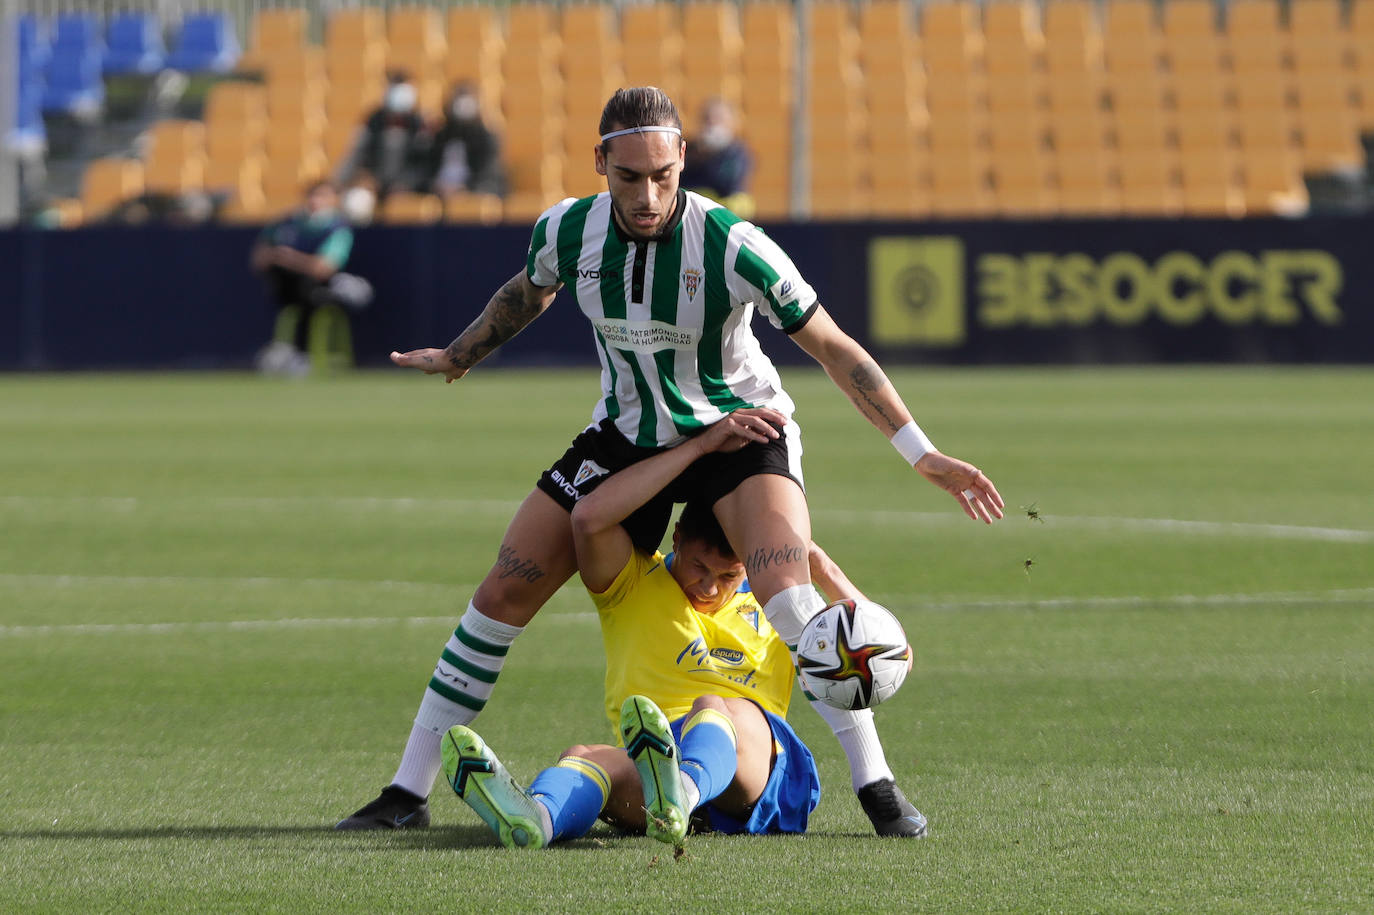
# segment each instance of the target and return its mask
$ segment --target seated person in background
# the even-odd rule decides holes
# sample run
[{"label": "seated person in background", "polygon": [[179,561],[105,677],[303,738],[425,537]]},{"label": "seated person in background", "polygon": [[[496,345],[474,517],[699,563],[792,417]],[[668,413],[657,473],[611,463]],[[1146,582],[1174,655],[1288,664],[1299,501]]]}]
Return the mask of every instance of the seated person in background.
[{"label": "seated person in background", "polygon": [[307,190],[304,205],[283,219],[264,228],[251,251],[251,267],[262,276],[279,311],[273,340],[259,356],[259,369],[271,373],[304,374],[310,366],[306,355],[310,320],[315,308],[325,305],[344,305],[358,309],[370,302],[371,292],[365,281],[340,272],[351,252],[354,236],[338,209],[338,195],[332,182],[318,181]]},{"label": "seated person in background", "polygon": [[680,186],[718,201],[745,219],[752,218],[754,203],[748,192],[748,182],[753,165],[751,152],[735,134],[735,115],[729,104],[719,97],[708,101],[703,108],[701,128],[695,136],[688,139],[685,161],[680,180]]},{"label": "seated person in background", "polygon": [[[688,502],[673,534],[674,553],[669,558],[637,550],[621,522],[699,457],[761,439],[785,418],[768,409],[746,409],[735,413],[678,446],[614,474],[575,506],[573,520],[579,572],[599,611],[606,657],[605,708],[623,744],[571,746],[525,790],[519,786],[477,734],[461,724],[449,730],[442,746],[445,780],[507,846],[538,847],[585,834],[599,817],[620,828],[681,847],[689,825],[729,833],[802,833],[821,793],[812,755],[784,720],[795,677],[787,647],[768,624],[751,592],[741,591],[746,575],[707,502]],[[858,594],[837,567],[814,545],[810,559],[817,582],[831,592]]]},{"label": "seated person in background", "polygon": [[445,108],[444,121],[435,134],[429,152],[428,190],[441,195],[463,191],[504,196],[507,190],[499,139],[484,123],[475,85],[465,82],[457,85]]},{"label": "seated person in background", "polygon": [[345,159],[336,176],[340,185],[347,185],[353,182],[358,173],[365,172],[375,180],[378,196],[383,197],[392,191],[413,191],[421,184],[428,155],[430,137],[423,119],[417,111],[418,92],[404,71],[393,71],[388,74],[389,84],[381,105],[366,118],[353,149]]}]

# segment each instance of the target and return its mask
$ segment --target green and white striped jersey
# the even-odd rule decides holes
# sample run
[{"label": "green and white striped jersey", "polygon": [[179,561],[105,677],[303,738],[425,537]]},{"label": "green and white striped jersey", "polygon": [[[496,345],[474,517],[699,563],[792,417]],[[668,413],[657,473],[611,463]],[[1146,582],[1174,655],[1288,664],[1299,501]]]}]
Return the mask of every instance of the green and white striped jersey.
[{"label": "green and white striped jersey", "polygon": [[593,326],[602,370],[602,399],[594,411],[593,424],[609,416],[626,439],[640,446],[669,446],[740,407],[768,406],[791,416],[793,403],[783,389],[775,367],[762,352],[750,326],[755,307],[777,328],[791,334],[805,325],[817,305],[815,293],[784,252],[759,229],[708,198],[680,190],[673,223],[654,242],[633,241],[614,223],[609,193],[563,201],[547,210],[536,223],[528,255],[527,276],[537,287],[565,284]]}]

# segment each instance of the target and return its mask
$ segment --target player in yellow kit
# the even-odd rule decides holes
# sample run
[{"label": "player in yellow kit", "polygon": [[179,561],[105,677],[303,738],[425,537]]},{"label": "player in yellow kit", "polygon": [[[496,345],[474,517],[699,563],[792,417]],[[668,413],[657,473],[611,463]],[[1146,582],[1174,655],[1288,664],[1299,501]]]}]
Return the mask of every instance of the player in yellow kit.
[{"label": "player in yellow kit", "polygon": [[[674,533],[674,553],[669,557],[637,550],[619,523],[704,455],[774,438],[785,419],[770,409],[741,410],[686,443],[617,473],[577,504],[572,516],[580,574],[598,609],[607,656],[606,709],[622,745],[577,745],[564,752],[556,765],[541,772],[527,790],[519,786],[477,734],[462,725],[449,730],[442,747],[445,779],[508,846],[539,846],[584,834],[600,817],[627,831],[644,831],[661,840],[680,846],[695,811],[697,825],[725,832],[802,832],[819,796],[819,781],[811,754],[784,720],[794,675],[787,648],[769,626],[754,596],[744,589],[744,570],[706,503],[688,503]],[[811,555],[819,583],[832,589],[853,589],[817,547]]]}]

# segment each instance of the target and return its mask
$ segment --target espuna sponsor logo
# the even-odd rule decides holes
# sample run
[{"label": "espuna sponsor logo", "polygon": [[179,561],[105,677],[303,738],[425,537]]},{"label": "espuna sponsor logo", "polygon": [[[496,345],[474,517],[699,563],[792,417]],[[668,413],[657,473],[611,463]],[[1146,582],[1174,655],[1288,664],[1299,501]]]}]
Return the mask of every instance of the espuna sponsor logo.
[{"label": "espuna sponsor logo", "polygon": [[1227,324],[1289,326],[1309,319],[1324,325],[1340,325],[1344,316],[1338,299],[1344,276],[1337,258],[1322,250],[1272,250],[1255,253],[1231,250],[1206,260],[1186,251],[1171,251],[1152,261],[1131,252],[1115,252],[1098,260],[1084,253],[984,254],[976,260],[974,297],[976,321],[985,328],[1082,326],[1100,322],[1131,327],[1152,318],[1183,327],[1210,318]]}]

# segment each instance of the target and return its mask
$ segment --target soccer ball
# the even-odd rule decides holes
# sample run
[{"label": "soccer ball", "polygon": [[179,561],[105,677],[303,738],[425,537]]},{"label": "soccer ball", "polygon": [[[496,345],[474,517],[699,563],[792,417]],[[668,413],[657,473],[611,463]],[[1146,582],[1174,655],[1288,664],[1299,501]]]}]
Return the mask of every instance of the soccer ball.
[{"label": "soccer ball", "polygon": [[912,666],[912,652],[900,623],[889,610],[871,601],[846,599],[830,604],[807,623],[798,642],[797,663],[802,686],[809,695],[837,708],[855,710],[876,705],[894,696]]}]

